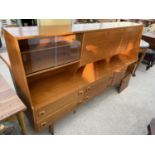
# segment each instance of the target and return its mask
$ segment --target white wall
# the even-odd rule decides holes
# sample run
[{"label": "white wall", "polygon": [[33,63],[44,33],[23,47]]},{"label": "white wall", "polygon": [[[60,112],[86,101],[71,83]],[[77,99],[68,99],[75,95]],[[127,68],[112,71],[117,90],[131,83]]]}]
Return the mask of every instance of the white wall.
[{"label": "white wall", "polygon": [[72,21],[71,19],[39,19],[38,21],[38,25],[42,25],[40,26],[45,25],[71,25]]}]

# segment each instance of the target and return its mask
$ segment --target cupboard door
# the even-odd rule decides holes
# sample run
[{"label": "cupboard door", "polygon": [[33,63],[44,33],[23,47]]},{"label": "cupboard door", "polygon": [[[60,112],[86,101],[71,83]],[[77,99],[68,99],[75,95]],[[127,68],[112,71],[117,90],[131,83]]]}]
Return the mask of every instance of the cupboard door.
[{"label": "cupboard door", "polygon": [[82,51],[81,55],[81,59],[80,63],[82,67],[84,65],[86,64],[101,60],[107,58],[105,59],[109,59],[112,55],[117,55],[121,50],[120,46],[122,39],[121,41],[123,34],[123,29],[118,31],[118,30],[113,29],[111,30],[105,30],[107,31],[101,30],[103,31],[85,32],[85,33],[83,41]]},{"label": "cupboard door", "polygon": [[39,71],[44,69],[47,68],[55,66],[55,51],[54,49],[50,49],[50,50],[39,51],[35,52],[24,52],[22,55],[22,57],[23,61],[26,74],[31,74],[31,73]]},{"label": "cupboard door", "polygon": [[46,69],[53,67],[56,67],[68,63],[76,61],[79,61],[80,57],[82,40],[83,34],[71,34],[73,35],[57,36],[53,37],[37,38],[30,39],[24,40],[19,41],[19,44],[23,61],[24,66],[26,74],[29,74]]},{"label": "cupboard door", "polygon": [[128,83],[129,85],[129,81],[130,79],[132,74],[129,74],[124,78],[123,79],[121,82],[120,89],[119,87],[119,92],[123,91],[126,87],[127,89]]},{"label": "cupboard door", "polygon": [[118,72],[115,72],[113,78],[112,82],[112,86],[116,86],[119,85],[123,77],[125,76],[126,72],[126,68],[124,68],[124,69]]}]

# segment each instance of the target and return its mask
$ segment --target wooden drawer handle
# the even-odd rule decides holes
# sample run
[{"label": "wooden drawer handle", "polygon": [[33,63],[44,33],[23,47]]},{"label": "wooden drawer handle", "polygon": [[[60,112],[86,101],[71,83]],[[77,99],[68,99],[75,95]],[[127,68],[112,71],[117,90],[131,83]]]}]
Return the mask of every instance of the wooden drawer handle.
[{"label": "wooden drawer handle", "polygon": [[84,93],[83,89],[82,91],[81,89],[79,92],[79,95],[83,95]]},{"label": "wooden drawer handle", "polygon": [[88,100],[89,98],[89,96],[87,96],[86,95],[85,100]]},{"label": "wooden drawer handle", "polygon": [[39,116],[41,116],[45,115],[45,111],[41,111],[40,113],[39,111]]},{"label": "wooden drawer handle", "polygon": [[45,127],[47,123],[46,122],[42,122],[44,123],[41,123],[41,127]]},{"label": "wooden drawer handle", "polygon": [[87,87],[86,92],[90,91],[91,87]]}]

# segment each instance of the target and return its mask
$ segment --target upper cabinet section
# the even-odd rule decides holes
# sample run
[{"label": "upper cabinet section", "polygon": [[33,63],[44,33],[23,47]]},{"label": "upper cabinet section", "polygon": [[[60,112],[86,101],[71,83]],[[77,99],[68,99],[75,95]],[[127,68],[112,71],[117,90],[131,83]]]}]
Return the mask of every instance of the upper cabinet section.
[{"label": "upper cabinet section", "polygon": [[80,57],[81,48],[82,40],[82,34],[77,34],[75,35],[69,35],[61,36],[49,37],[39,38],[27,39],[19,40],[19,45],[23,62],[26,74],[32,74],[32,73],[47,69],[52,67],[56,67],[62,65],[72,62],[77,61],[79,61]]},{"label": "upper cabinet section", "polygon": [[19,59],[23,60],[18,62],[23,64],[22,66],[25,70],[27,76],[32,76],[39,73],[56,67],[70,64],[80,62],[80,66],[82,66],[94,62],[105,59],[108,63],[112,57],[121,54],[128,56],[132,54],[131,51],[136,51],[139,47],[139,45],[143,28],[141,24],[126,22],[118,22],[114,23],[110,23],[88,24],[78,24],[71,26],[47,26],[19,27],[5,28],[4,31],[9,37],[11,39],[18,45],[10,49],[10,51],[14,49],[18,52]]},{"label": "upper cabinet section", "polygon": [[[108,61],[107,62],[114,56],[121,54],[128,56],[132,56],[132,51],[137,51],[139,48],[140,40],[142,32],[142,26],[138,26],[140,27],[119,28],[115,29],[111,29],[94,31],[85,32],[84,35],[82,50],[81,54],[80,65],[82,66],[87,64],[90,63],[104,59]],[[134,55],[135,53],[135,52],[133,53]]]}]

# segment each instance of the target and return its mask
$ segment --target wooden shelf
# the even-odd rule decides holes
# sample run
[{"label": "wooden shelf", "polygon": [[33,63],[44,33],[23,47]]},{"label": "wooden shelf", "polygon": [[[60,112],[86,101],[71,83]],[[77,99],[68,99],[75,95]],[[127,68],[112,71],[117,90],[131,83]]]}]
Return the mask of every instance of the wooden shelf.
[{"label": "wooden shelf", "polygon": [[69,74],[66,72],[59,73],[53,76],[49,76],[43,79],[40,79],[36,80],[29,84],[32,99],[34,106],[39,107],[43,105],[50,104],[60,98],[67,95],[68,94],[75,91],[77,88],[77,90],[83,86],[88,85],[88,84],[100,79],[107,75],[112,73],[117,72],[122,69],[135,60],[123,55],[119,55],[114,57],[113,57],[111,62],[108,62],[104,61],[104,60],[89,64],[84,67],[80,68],[73,76],[73,74]]},{"label": "wooden shelf", "polygon": [[34,106],[40,106],[44,105],[51,103],[64,96],[65,96],[71,92],[75,91],[75,88],[79,89],[77,88],[81,85],[82,85],[86,84],[86,80],[85,82],[77,73],[75,76],[72,76],[67,73],[63,73],[65,72],[61,73],[60,73],[51,77],[50,76],[46,78],[42,79],[35,80],[33,83],[30,83],[30,91],[32,99]]},{"label": "wooden shelf", "polygon": [[41,74],[47,72],[54,70],[56,70],[60,68],[61,68],[74,64],[79,63],[79,60],[75,61],[73,61],[68,63],[62,64],[64,65],[60,65],[53,67],[47,68],[39,71],[27,74],[26,77],[29,77],[27,78],[32,77],[33,77],[33,76]]},{"label": "wooden shelf", "polygon": [[39,48],[35,46],[33,47],[32,45],[30,49],[25,49],[21,51],[22,55],[29,53],[27,54],[31,53],[40,52],[42,51],[43,52],[47,50],[50,50],[58,48],[70,46],[70,44],[65,44],[67,45],[55,46],[54,47],[48,46],[44,47],[44,46]]}]

